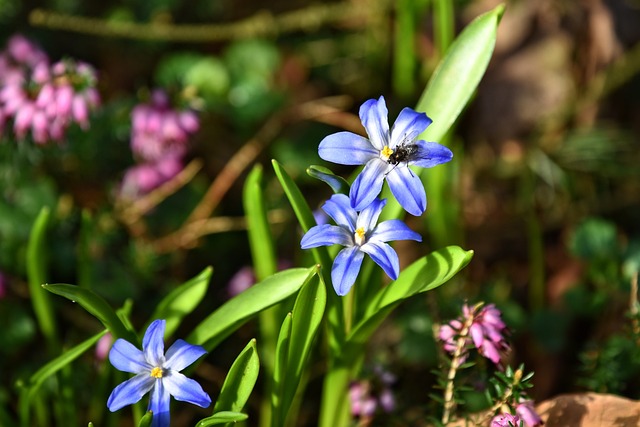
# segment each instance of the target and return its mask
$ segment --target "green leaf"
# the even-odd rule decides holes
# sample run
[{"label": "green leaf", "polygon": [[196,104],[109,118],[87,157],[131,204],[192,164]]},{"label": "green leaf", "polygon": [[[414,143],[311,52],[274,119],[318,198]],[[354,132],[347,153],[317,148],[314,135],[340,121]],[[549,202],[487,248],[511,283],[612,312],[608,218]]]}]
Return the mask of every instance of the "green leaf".
[{"label": "green leaf", "polygon": [[448,281],[459,271],[469,263],[473,255],[473,251],[466,251],[456,246],[450,246],[434,252],[418,260],[403,270],[397,280],[379,291],[368,305],[363,318],[353,329],[347,340],[350,345],[360,346],[365,344],[373,332],[394,308],[404,300],[414,295],[434,289]]},{"label": "green leaf", "polygon": [[95,345],[99,339],[107,333],[106,329],[63,353],[36,371],[30,378],[28,382],[25,386],[27,389],[28,397],[27,401],[30,401],[31,397],[36,394],[43,382],[69,364]]},{"label": "green leaf", "polygon": [[299,222],[304,232],[306,232],[312,227],[316,225],[316,222],[311,209],[309,207],[302,193],[293,180],[276,160],[272,160],[272,164],[276,174],[281,184]]},{"label": "green leaf", "polygon": [[256,346],[256,340],[252,339],[235,360],[228,373],[217,400],[214,408],[214,412],[219,412],[223,410],[229,410],[235,412],[241,411],[246,403],[256,383],[260,367]]},{"label": "green leaf", "polygon": [[431,78],[417,105],[416,110],[424,112],[434,121],[420,137],[429,141],[439,141],[453,124],[473,94],[486,70],[495,46],[497,27],[504,10],[504,5],[500,5],[494,9],[478,17],[467,26],[452,44]]},{"label": "green leaf", "polygon": [[104,299],[89,289],[67,284],[46,284],[41,286],[48,291],[66,298],[77,303],[95,317],[111,332],[115,339],[122,338],[135,345],[139,344],[138,339],[133,332],[127,329],[116,313]]},{"label": "green leaf", "polygon": [[288,357],[285,379],[282,409],[283,419],[289,409],[301,380],[315,337],[319,329],[324,314],[327,298],[325,285],[320,280],[307,283],[301,290],[297,298],[293,309],[291,338],[289,346]]},{"label": "green leaf", "polygon": [[250,318],[261,311],[282,301],[296,292],[318,272],[318,266],[308,268],[301,268],[289,269],[275,274],[260,282],[228,301],[203,320],[190,334],[186,341],[202,346],[209,351]]},{"label": "green leaf", "polygon": [[57,332],[56,321],[49,297],[46,293],[42,292],[41,286],[46,282],[47,260],[46,243],[46,233],[49,221],[50,211],[48,207],[43,207],[40,211],[33,225],[27,246],[26,261],[27,272],[29,288],[33,307],[40,329],[51,347],[55,346]]},{"label": "green leaf", "polygon": [[[494,9],[478,17],[467,26],[448,49],[446,55],[436,69],[416,106],[416,111],[424,112],[434,121],[418,138],[430,141],[440,142],[458,117],[475,91],[487,67],[495,46],[497,27],[504,10],[504,5],[500,5]],[[390,199],[381,219],[400,218],[403,213],[402,209],[395,199],[390,197],[390,192],[387,185],[382,196]],[[424,177],[429,169],[421,169],[419,175]],[[433,173],[444,173],[441,168],[435,168]]]},{"label": "green leaf", "polygon": [[[316,225],[315,219],[301,192],[295,183],[280,164],[276,161],[272,160],[273,167],[298,220],[304,232],[306,232],[312,227]],[[344,339],[344,331],[343,304],[342,300],[330,289],[328,297],[330,301],[327,317],[331,330],[329,334],[329,344],[331,351],[338,352],[342,346]],[[317,263],[324,267],[321,271],[325,285],[331,284],[330,272],[333,261],[326,246],[310,249]]]},{"label": "green leaf", "polygon": [[289,350],[292,328],[292,313],[287,313],[280,329],[276,347],[273,380],[273,384],[271,396],[272,412],[272,420],[271,425],[283,425],[284,414],[282,408],[283,403],[284,387],[288,366]]},{"label": "green leaf", "polygon": [[165,339],[169,338],[175,331],[183,318],[194,310],[196,306],[200,303],[206,294],[213,270],[211,267],[207,267],[197,276],[171,291],[158,305],[155,310],[148,323],[158,319],[166,319]]},{"label": "green leaf", "polygon": [[262,280],[278,271],[273,239],[265,205],[263,192],[261,184],[262,176],[262,168],[258,164],[251,172],[245,182],[243,194],[243,200],[247,224],[248,234],[254,267],[255,273],[258,280]]},{"label": "green leaf", "polygon": [[343,178],[334,174],[331,170],[323,166],[311,165],[307,170],[308,175],[324,182],[330,186],[334,193],[339,194],[349,194],[350,187],[347,181]]},{"label": "green leaf", "polygon": [[248,415],[243,413],[234,412],[228,411],[222,411],[200,421],[198,423],[195,427],[206,427],[214,425],[225,424],[230,423],[234,423],[248,419]]},{"label": "green leaf", "polygon": [[151,411],[147,411],[143,417],[139,420],[138,427],[150,427],[152,423],[153,417],[153,412]]}]

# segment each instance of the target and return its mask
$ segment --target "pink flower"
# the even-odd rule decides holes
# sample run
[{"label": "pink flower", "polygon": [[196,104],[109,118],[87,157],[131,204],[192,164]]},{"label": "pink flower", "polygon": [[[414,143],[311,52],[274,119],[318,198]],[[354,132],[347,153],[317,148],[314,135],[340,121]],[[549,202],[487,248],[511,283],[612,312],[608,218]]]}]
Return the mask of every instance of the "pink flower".
[{"label": "pink flower", "polygon": [[154,162],[161,158],[169,156],[180,157],[186,153],[189,137],[199,129],[199,121],[197,115],[192,110],[178,110],[171,107],[168,95],[163,90],[157,89],[152,93],[150,102],[137,105],[132,112],[131,149],[138,158],[146,162]]},{"label": "pink flower", "polygon": [[516,415],[505,413],[506,414],[501,414],[494,417],[491,422],[490,427],[520,427],[522,422],[520,418]]},{"label": "pink flower", "polygon": [[529,400],[523,400],[517,405],[515,410],[519,417],[523,420],[526,427],[535,427],[542,426],[544,423],[541,418],[535,410],[533,405],[533,401]]},{"label": "pink flower", "polygon": [[89,110],[98,106],[99,98],[95,89],[96,78],[94,69],[86,64],[70,60],[60,61],[50,66],[46,54],[22,36],[14,36],[9,40],[6,51],[0,53],[0,114],[3,123],[7,120],[13,120],[13,127],[15,135],[19,140],[24,139],[30,131],[34,142],[42,144],[52,141],[62,141],[69,126],[75,122],[85,130],[88,126]]},{"label": "pink flower", "polygon": [[[501,352],[509,348],[505,338],[506,326],[501,319],[500,311],[492,304],[484,306],[480,304],[470,308],[466,303],[463,307],[463,315],[459,318],[441,326],[438,332],[438,339],[444,342],[443,346],[445,351],[451,354],[455,352],[459,339],[464,339],[463,351],[460,357],[460,364],[466,359],[466,352],[471,348],[476,348],[480,354],[487,358],[497,365],[501,362]],[[467,335],[463,337],[461,335],[464,325],[468,325]]]}]

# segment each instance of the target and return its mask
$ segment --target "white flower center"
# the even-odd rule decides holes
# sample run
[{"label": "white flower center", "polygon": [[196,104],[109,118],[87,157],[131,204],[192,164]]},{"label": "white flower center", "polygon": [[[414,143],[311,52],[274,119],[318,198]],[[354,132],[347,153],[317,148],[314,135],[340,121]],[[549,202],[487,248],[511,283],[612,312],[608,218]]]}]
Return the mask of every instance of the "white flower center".
[{"label": "white flower center", "polygon": [[365,231],[363,227],[360,227],[355,230],[354,236],[355,244],[359,246],[362,246],[365,242],[366,244],[366,235]]}]

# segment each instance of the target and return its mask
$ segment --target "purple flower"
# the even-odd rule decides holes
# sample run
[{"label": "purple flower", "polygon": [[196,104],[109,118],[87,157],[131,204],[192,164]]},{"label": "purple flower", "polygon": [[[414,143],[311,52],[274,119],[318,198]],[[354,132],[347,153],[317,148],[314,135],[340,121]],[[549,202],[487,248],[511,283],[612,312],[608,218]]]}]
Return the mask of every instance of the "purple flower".
[{"label": "purple flower", "polygon": [[311,227],[301,240],[302,249],[339,244],[345,246],[338,254],[333,263],[331,275],[334,288],[338,295],[343,296],[347,294],[353,285],[359,272],[365,253],[369,255],[385,272],[391,279],[396,280],[399,273],[399,260],[397,254],[391,246],[385,242],[407,239],[421,241],[421,236],[410,229],[401,220],[391,220],[376,224],[386,200],[375,199],[359,213],[351,207],[348,197],[342,194],[334,194],[321,208],[335,221],[337,225],[324,224]]},{"label": "purple flower", "polygon": [[372,417],[376,410],[378,405],[378,403],[374,397],[370,395],[369,383],[365,381],[358,382],[355,382],[350,385],[349,394],[352,415],[358,417]]},{"label": "purple flower", "polygon": [[522,427],[522,420],[516,415],[505,413],[496,416],[492,419],[490,427]]},{"label": "purple flower", "polygon": [[[480,304],[470,308],[466,303],[463,307],[463,314],[461,318],[452,321],[440,327],[438,334],[438,339],[444,342],[444,350],[453,355],[459,339],[464,339],[464,349],[465,351],[473,347],[477,348],[481,355],[489,359],[495,364],[499,364],[501,359],[500,351],[508,348],[504,335],[506,331],[506,326],[501,319],[500,311],[492,304],[484,306]],[[465,330],[465,324],[468,329],[464,337],[461,335]],[[466,359],[463,354],[460,364]]]},{"label": "purple flower", "polygon": [[6,296],[7,292],[8,284],[8,280],[6,276],[1,272],[0,273],[0,299],[4,298]]},{"label": "purple flower", "polygon": [[392,193],[405,210],[413,215],[421,215],[426,209],[426,195],[421,179],[408,168],[412,165],[427,168],[450,161],[454,155],[448,148],[440,144],[416,139],[433,122],[426,114],[417,112],[409,108],[403,108],[390,130],[388,122],[388,112],[383,96],[377,100],[372,99],[365,102],[360,109],[359,115],[369,137],[368,139],[350,132],[340,132],[324,137],[319,146],[319,154],[322,159],[335,163],[347,165],[366,165],[354,182],[350,191],[351,206],[357,211],[363,210],[380,194],[385,177]]},{"label": "purple flower", "polygon": [[166,156],[181,157],[185,154],[189,137],[199,129],[199,123],[198,116],[192,110],[176,110],[171,106],[168,95],[163,90],[155,89],[152,94],[150,103],[143,103],[136,106],[132,112],[131,147],[135,155],[146,162],[155,162]]},{"label": "purple flower", "polygon": [[20,140],[25,138],[30,131],[35,143],[42,144],[52,141],[63,141],[68,126],[75,122],[84,129],[88,128],[89,111],[97,107],[99,103],[98,93],[95,88],[96,74],[92,67],[84,63],[71,60],[60,61],[50,67],[45,54],[33,47],[28,47],[26,39],[11,40],[6,53],[0,54],[0,114],[2,122],[12,118],[15,136]]},{"label": "purple flower", "polygon": [[163,340],[165,328],[165,320],[156,320],[150,324],[143,338],[143,347],[142,351],[127,341],[122,339],[116,340],[109,354],[110,363],[119,370],[137,375],[117,386],[112,392],[108,399],[107,406],[112,412],[137,402],[146,394],[150,392],[150,398],[148,410],[153,412],[152,427],[168,427],[170,422],[170,397],[173,396],[176,400],[188,402],[201,407],[208,407],[212,401],[209,396],[197,382],[185,376],[179,372],[190,365],[207,352],[202,347],[189,344],[182,340],[177,340],[164,354],[164,345]]},{"label": "purple flower", "polygon": [[529,400],[522,400],[517,405],[515,410],[519,417],[523,420],[526,427],[536,427],[544,425],[544,423],[541,418],[535,410],[533,405],[533,401]]},{"label": "purple flower", "polygon": [[155,162],[143,163],[132,167],[126,171],[120,189],[119,196],[125,199],[136,199],[142,195],[146,194],[175,177],[183,168],[183,163],[179,157],[167,156]]}]

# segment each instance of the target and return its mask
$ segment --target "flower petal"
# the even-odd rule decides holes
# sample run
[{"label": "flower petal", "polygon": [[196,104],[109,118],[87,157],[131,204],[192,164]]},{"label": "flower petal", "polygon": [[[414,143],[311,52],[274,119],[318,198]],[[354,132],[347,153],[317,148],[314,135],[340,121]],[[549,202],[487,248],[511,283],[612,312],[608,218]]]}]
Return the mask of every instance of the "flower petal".
[{"label": "flower petal", "polygon": [[453,154],[450,149],[443,145],[433,142],[428,142],[420,140],[415,142],[418,147],[418,151],[413,155],[410,163],[421,167],[428,168],[444,163],[448,162],[453,159]]},{"label": "flower petal", "polygon": [[337,225],[344,226],[351,232],[355,232],[356,226],[355,226],[357,215],[356,211],[351,207],[349,199],[345,194],[334,194],[330,199],[326,201],[322,208],[336,223]]},{"label": "flower petal", "polygon": [[143,372],[149,372],[152,367],[147,363],[143,352],[127,341],[123,339],[117,339],[113,345],[109,353],[109,359],[112,365],[117,369],[121,371],[137,374]]},{"label": "flower petal", "polygon": [[339,296],[343,296],[347,294],[355,282],[361,266],[365,254],[359,250],[359,248],[354,246],[341,250],[335,258],[332,268],[331,276],[334,289]]},{"label": "flower petal", "polygon": [[181,339],[179,339],[167,350],[166,357],[166,361],[164,365],[164,368],[176,371],[180,371],[190,365],[202,356],[208,352],[203,347],[196,345],[192,345]]},{"label": "flower petal", "polygon": [[379,152],[371,143],[368,139],[350,132],[339,132],[327,136],[321,141],[318,150],[319,156],[324,160],[339,164],[348,165],[359,165],[364,164],[372,158],[379,156]]},{"label": "flower petal", "polygon": [[400,240],[414,240],[419,242],[423,241],[421,235],[411,229],[402,221],[397,219],[389,220],[379,223],[370,237],[368,241],[373,241],[386,242]]},{"label": "flower petal", "polygon": [[149,403],[148,410],[153,412],[153,415],[151,427],[170,427],[170,394],[166,387],[165,388],[166,377],[157,382],[151,394]]},{"label": "flower petal", "polygon": [[164,361],[164,336],[166,321],[164,320],[155,320],[150,324],[145,333],[143,340],[143,350],[148,363],[155,367],[159,367],[163,365]]},{"label": "flower petal", "polygon": [[335,244],[340,244],[344,246],[353,246],[353,235],[348,231],[342,227],[326,224],[323,225],[315,226],[308,230],[301,240],[301,249],[307,249],[322,246],[329,246]]},{"label": "flower petal", "polygon": [[125,406],[133,404],[139,401],[154,385],[157,380],[148,373],[141,373],[120,384],[113,390],[108,399],[107,404],[110,411],[113,412]]},{"label": "flower petal", "polygon": [[403,143],[412,143],[433,121],[424,113],[419,112],[407,107],[402,110],[398,116],[391,130],[391,143],[390,148],[394,148]]},{"label": "flower petal", "polygon": [[384,97],[381,96],[378,100],[371,99],[362,104],[359,111],[360,118],[366,130],[372,145],[379,151],[389,144],[389,135],[388,112]]},{"label": "flower petal", "polygon": [[379,265],[392,280],[396,280],[399,273],[399,261],[398,256],[394,249],[389,245],[383,242],[370,241],[360,247],[362,251],[370,255],[374,262]]},{"label": "flower petal", "polygon": [[415,216],[421,215],[426,209],[426,194],[422,183],[419,177],[415,174],[407,167],[397,167],[388,173],[387,180],[391,191],[402,207],[409,213]]},{"label": "flower petal", "polygon": [[380,194],[384,180],[386,172],[391,165],[379,158],[375,158],[368,162],[361,173],[356,178],[350,190],[350,196],[351,205],[356,211],[360,211],[365,208]]},{"label": "flower petal", "polygon": [[361,211],[357,218],[356,227],[359,228],[361,227],[368,232],[373,230],[376,226],[377,221],[384,206],[386,205],[387,201],[386,199],[381,199],[375,198],[370,204]]},{"label": "flower petal", "polygon": [[167,390],[176,400],[185,401],[204,408],[208,407],[211,403],[211,399],[208,394],[204,391],[199,383],[194,380],[188,378],[184,375],[176,371],[170,371],[168,375],[163,378],[163,383]]}]

